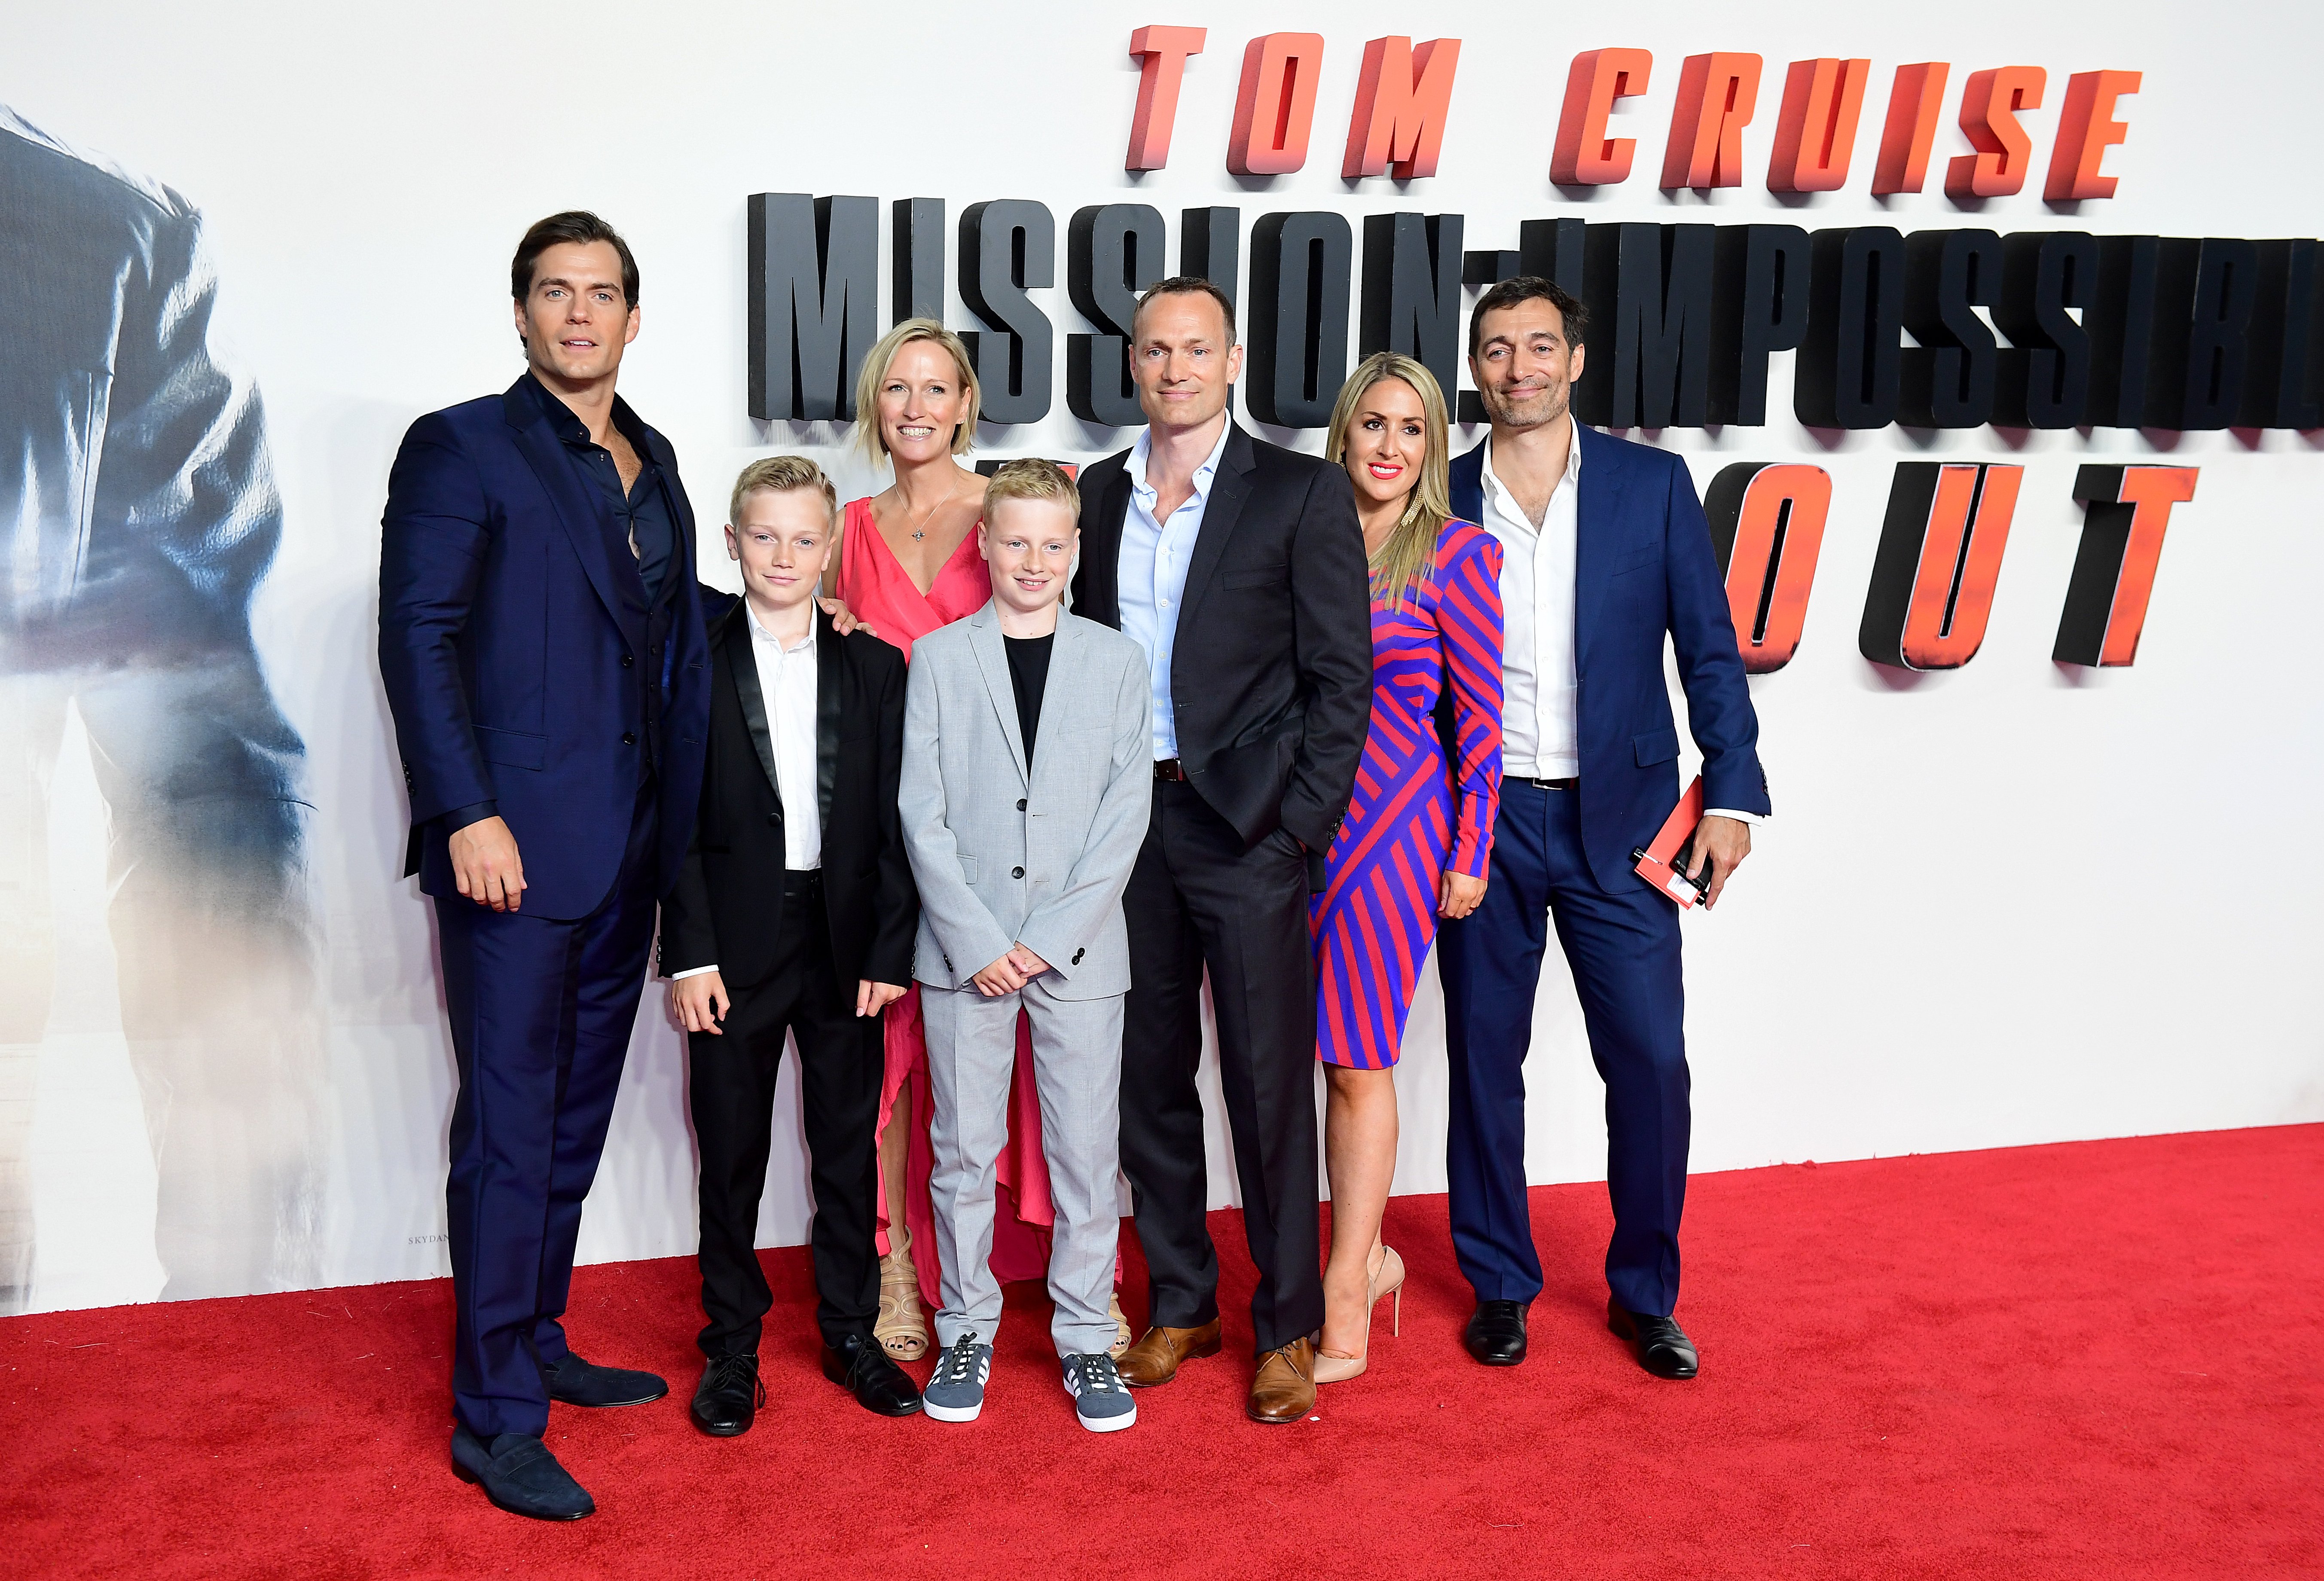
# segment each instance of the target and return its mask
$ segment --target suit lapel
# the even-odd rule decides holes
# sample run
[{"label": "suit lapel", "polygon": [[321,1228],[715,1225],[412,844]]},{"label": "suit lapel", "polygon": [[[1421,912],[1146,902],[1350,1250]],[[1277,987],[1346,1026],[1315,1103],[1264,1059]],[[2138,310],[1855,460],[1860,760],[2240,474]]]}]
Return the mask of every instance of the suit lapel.
[{"label": "suit lapel", "polygon": [[774,758],[769,720],[760,683],[750,618],[746,604],[738,603],[727,619],[725,643],[729,671],[752,744],[767,781],[780,803],[780,787]]},{"label": "suit lapel", "polygon": [[1255,467],[1255,455],[1250,437],[1231,420],[1223,452],[1204,507],[1203,519],[1190,560],[1177,623],[1177,630],[1185,632],[1205,595],[1251,491],[1250,475]]},{"label": "suit lapel", "polygon": [[1131,490],[1125,461],[1116,463],[1097,501],[1096,516],[1084,533],[1083,552],[1090,559],[1092,574],[1085,584],[1111,601],[1107,607],[1082,611],[1086,617],[1120,629],[1119,555]]},{"label": "suit lapel", "polygon": [[830,618],[818,608],[816,612],[817,674],[816,743],[816,782],[820,829],[831,829],[843,704],[841,670],[844,662],[842,639],[832,625]]},{"label": "suit lapel", "polygon": [[1578,421],[1574,424],[1575,443],[1582,448],[1576,505],[1575,655],[1578,666],[1590,649],[1606,589],[1616,525],[1620,519],[1628,476],[1619,448]]},{"label": "suit lapel", "polygon": [[613,531],[609,513],[582,490],[561,443],[532,404],[529,393],[513,385],[503,396],[503,413],[515,433],[517,446],[543,488],[590,584],[635,652],[644,647],[644,611],[641,601],[624,597],[609,549]]},{"label": "suit lapel", "polygon": [[1030,788],[1029,774],[1017,716],[1015,696],[1001,633],[990,603],[970,618],[970,643],[1021,780]]}]

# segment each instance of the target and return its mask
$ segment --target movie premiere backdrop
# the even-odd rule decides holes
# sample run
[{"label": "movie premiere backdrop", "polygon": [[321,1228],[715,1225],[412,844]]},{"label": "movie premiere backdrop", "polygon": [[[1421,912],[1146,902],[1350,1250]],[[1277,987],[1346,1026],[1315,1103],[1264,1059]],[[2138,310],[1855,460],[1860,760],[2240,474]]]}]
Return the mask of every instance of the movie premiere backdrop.
[{"label": "movie premiere backdrop", "polygon": [[[540,214],[587,206],[623,228],[642,262],[642,322],[622,390],[674,442],[706,531],[699,574],[735,587],[715,528],[736,469],[773,450],[807,450],[854,496],[885,482],[850,444],[853,370],[889,323],[926,313],[969,333],[988,395],[975,455],[1093,460],[1128,442],[1123,341],[1136,290],[1166,272],[1207,273],[1234,297],[1250,356],[1235,411],[1262,437],[1313,451],[1342,374],[1367,351],[1406,349],[1458,389],[1466,308],[1485,284],[1524,271],[1577,290],[1593,317],[1580,417],[1683,455],[1708,504],[1759,714],[1776,813],[1722,912],[1686,921],[1698,1169],[2324,1118],[2312,815],[2323,758],[2313,657],[2324,477],[2324,199],[2311,169],[2318,13],[2294,4],[1572,8],[1498,3],[927,8],[410,5],[386,14],[135,3],[19,10],[0,87],[0,1300],[42,1309],[441,1274],[445,1125],[454,1084],[427,906],[400,873],[407,809],[374,657],[380,509],[393,449],[417,414],[504,386],[521,370],[504,286],[513,241]],[[687,1254],[696,1235],[681,1050],[658,990],[649,995],[582,1244],[585,1260]],[[1570,988],[1553,965],[1540,997],[1528,1107],[1534,1180],[1599,1178],[1602,1104]],[[1400,1071],[1400,1192],[1443,1189],[1443,1017],[1428,972]],[[794,1117],[763,1214],[766,1242],[802,1241],[810,1205]],[[1213,1200],[1234,1200],[1231,1157],[1213,1126]],[[1465,393],[1456,449],[1482,437]]]}]

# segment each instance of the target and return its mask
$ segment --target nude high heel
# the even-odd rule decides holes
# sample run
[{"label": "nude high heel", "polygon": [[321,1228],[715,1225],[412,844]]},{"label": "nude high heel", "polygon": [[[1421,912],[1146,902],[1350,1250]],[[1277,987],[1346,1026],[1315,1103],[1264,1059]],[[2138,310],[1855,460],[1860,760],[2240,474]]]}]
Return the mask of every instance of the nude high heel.
[{"label": "nude high heel", "polygon": [[1400,1291],[1406,1276],[1405,1264],[1393,1248],[1384,1247],[1381,1266],[1368,1283],[1366,1355],[1345,1358],[1320,1351],[1316,1352],[1314,1380],[1318,1384],[1352,1380],[1367,1371],[1371,1310],[1383,1296],[1392,1297],[1392,1335],[1400,1335]]}]

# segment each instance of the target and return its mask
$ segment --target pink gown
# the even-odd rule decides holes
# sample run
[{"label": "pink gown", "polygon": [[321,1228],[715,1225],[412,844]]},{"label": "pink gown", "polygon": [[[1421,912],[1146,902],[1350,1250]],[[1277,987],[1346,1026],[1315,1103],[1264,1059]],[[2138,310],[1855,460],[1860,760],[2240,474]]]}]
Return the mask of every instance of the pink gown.
[{"label": "pink gown", "polygon": [[[991,597],[989,574],[972,531],[941,568],[930,591],[924,595],[882,538],[866,498],[846,506],[835,593],[854,616],[909,658],[916,639],[981,609]],[[1001,1282],[1046,1278],[1054,1212],[1042,1146],[1039,1111],[1028,1028],[1021,1018],[1010,1109],[1010,1139],[996,1165],[1001,1192],[990,1268]],[[930,1309],[941,1304],[938,1256],[929,1191],[933,1156],[927,1125],[932,1110],[918,983],[884,1011],[884,1073],[878,1126],[884,1135],[899,1093],[908,1080],[914,1092],[914,1119],[908,1153],[905,1218],[923,1301]],[[894,1207],[884,1200],[884,1179],[879,1213],[881,1251],[887,1252]]]}]

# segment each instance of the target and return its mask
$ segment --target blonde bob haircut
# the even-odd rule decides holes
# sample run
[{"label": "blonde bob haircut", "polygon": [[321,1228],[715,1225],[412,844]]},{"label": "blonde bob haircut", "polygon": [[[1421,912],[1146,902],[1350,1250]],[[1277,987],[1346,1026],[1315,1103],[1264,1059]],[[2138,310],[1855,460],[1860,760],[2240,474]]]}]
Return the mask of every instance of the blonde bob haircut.
[{"label": "blonde bob haircut", "polygon": [[1344,383],[1335,403],[1327,432],[1326,456],[1333,462],[1344,466],[1352,428],[1364,398],[1375,384],[1399,379],[1417,392],[1425,413],[1425,443],[1424,458],[1400,519],[1379,551],[1370,556],[1372,597],[1392,605],[1403,603],[1431,574],[1439,537],[1452,516],[1449,499],[1449,439],[1446,405],[1438,381],[1424,364],[1401,354],[1382,351],[1367,358]]},{"label": "blonde bob haircut", "polygon": [[878,341],[863,361],[856,384],[854,400],[857,425],[854,439],[864,453],[874,460],[884,460],[890,455],[880,416],[879,396],[898,354],[908,345],[919,341],[933,342],[948,354],[955,364],[965,401],[964,413],[953,436],[950,447],[953,455],[965,455],[972,447],[981,408],[981,390],[968,350],[958,336],[932,318],[914,317],[898,324]]},{"label": "blonde bob haircut", "polygon": [[756,492],[808,492],[819,494],[830,520],[836,522],[840,514],[835,485],[813,460],[798,455],[780,455],[752,461],[738,475],[730,498],[728,525],[740,524],[749,497]]},{"label": "blonde bob haircut", "polygon": [[1057,464],[1042,458],[1020,458],[1002,464],[987,483],[982,508],[982,520],[991,529],[998,506],[1009,501],[1049,502],[1063,506],[1078,519],[1082,501],[1075,482]]}]

